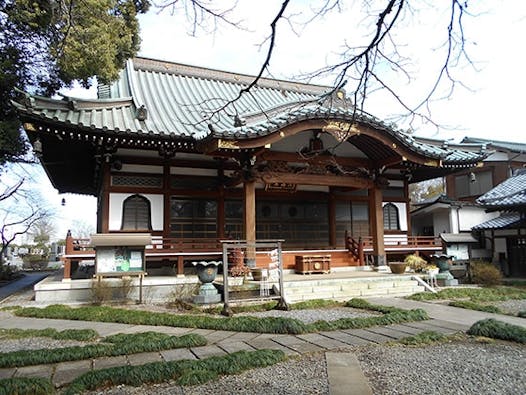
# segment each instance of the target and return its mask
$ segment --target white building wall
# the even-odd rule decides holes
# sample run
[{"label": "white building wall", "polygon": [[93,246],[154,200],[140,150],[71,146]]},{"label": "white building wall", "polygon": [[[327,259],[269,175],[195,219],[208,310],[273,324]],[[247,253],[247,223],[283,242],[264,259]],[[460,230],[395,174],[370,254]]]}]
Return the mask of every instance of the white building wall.
[{"label": "white building wall", "polygon": [[496,212],[486,213],[483,208],[475,207],[463,207],[459,209],[459,225],[460,231],[470,231],[473,227],[491,219],[498,217],[500,213]]},{"label": "white building wall", "polygon": [[437,235],[441,233],[451,233],[451,229],[449,221],[450,221],[449,215],[444,215],[444,212],[433,213],[433,226],[435,235]]},{"label": "white building wall", "polygon": [[387,203],[391,203],[397,207],[399,215],[399,219],[400,229],[402,231],[406,231],[408,230],[407,217],[407,207],[406,203],[400,202],[382,202],[382,207],[386,205]]},{"label": "white building wall", "polygon": [[[132,193],[110,193],[109,200],[109,231],[116,231],[121,230],[122,222],[123,203],[126,198],[133,195]],[[150,201],[151,209],[151,217],[152,230],[157,231],[163,231],[163,207],[164,209],[163,200],[163,194],[140,194]]]}]

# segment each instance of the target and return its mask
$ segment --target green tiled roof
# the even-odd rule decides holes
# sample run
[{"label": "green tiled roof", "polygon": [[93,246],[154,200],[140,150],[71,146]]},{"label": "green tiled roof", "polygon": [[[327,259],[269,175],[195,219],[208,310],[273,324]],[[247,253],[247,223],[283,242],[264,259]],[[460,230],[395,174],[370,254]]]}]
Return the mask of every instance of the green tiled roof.
[{"label": "green tiled roof", "polygon": [[[419,138],[399,130],[366,113],[356,112],[350,101],[332,91],[330,87],[262,78],[256,86],[236,100],[240,92],[252,82],[255,77],[233,73],[142,58],[136,58],[128,61],[119,81],[112,85],[99,87],[99,99],[87,100],[65,97],[60,101],[29,95],[24,103],[15,103],[22,118],[46,123],[60,127],[99,131],[109,135],[129,134],[135,137],[188,139],[199,140],[211,138],[232,139],[250,139],[266,135],[302,120],[325,119],[358,122],[369,126],[389,136],[407,149],[426,157],[440,160],[445,167],[461,164],[472,164],[483,159],[487,154],[480,145],[472,144],[453,146],[442,141]],[[142,117],[138,115],[142,108]]]}]

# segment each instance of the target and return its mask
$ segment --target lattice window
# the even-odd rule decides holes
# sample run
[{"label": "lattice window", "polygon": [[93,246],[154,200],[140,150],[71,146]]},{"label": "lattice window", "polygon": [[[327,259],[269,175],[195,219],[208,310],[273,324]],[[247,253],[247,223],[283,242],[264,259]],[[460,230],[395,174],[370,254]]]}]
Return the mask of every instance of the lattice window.
[{"label": "lattice window", "polygon": [[398,208],[392,203],[387,203],[383,208],[384,229],[389,230],[400,230],[399,215]]},{"label": "lattice window", "polygon": [[162,188],[162,178],[157,176],[130,175],[112,175],[112,186],[134,186],[156,188]]},{"label": "lattice window", "polygon": [[143,196],[139,195],[133,195],[124,200],[123,205],[123,217],[121,230],[152,230],[151,221],[151,209],[149,200]]}]

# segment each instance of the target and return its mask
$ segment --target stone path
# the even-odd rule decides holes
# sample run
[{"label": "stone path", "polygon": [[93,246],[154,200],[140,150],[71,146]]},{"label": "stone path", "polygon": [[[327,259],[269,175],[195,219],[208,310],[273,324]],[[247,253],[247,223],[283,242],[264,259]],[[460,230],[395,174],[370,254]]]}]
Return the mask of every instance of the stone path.
[{"label": "stone path", "polygon": [[[331,353],[332,350],[342,351],[356,345],[373,344],[381,344],[430,330],[446,334],[467,330],[474,321],[491,316],[512,323],[526,325],[526,319],[478,312],[446,306],[394,298],[370,299],[372,303],[408,308],[424,308],[430,316],[430,320],[363,329],[353,329],[296,335],[284,335],[221,331],[201,329],[166,327],[138,325],[16,317],[8,312],[0,312],[0,327],[28,329],[35,328],[53,328],[60,330],[71,328],[81,329],[86,328],[95,329],[102,337],[117,333],[134,333],[148,331],[155,331],[173,335],[196,333],[203,335],[209,341],[206,346],[187,349],[177,349],[82,361],[4,369],[0,369],[0,378],[15,377],[32,377],[37,376],[50,378],[58,388],[79,375],[90,370],[123,365],[138,365],[155,361],[170,361],[184,359],[200,359],[218,355],[224,355],[241,350],[276,349],[282,350],[288,355],[297,355],[320,351],[326,352],[331,394],[370,394],[370,389],[359,365],[351,353]],[[343,370],[347,374],[335,374]]]}]

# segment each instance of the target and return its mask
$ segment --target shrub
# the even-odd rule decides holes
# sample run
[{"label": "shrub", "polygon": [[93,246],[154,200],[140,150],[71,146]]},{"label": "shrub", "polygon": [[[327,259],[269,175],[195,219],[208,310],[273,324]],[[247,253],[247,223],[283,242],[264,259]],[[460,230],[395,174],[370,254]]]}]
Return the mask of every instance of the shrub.
[{"label": "shrub", "polygon": [[112,288],[110,282],[105,280],[98,281],[93,279],[91,286],[91,299],[94,304],[99,305],[106,301],[111,300],[112,296]]},{"label": "shrub", "polygon": [[0,395],[11,395],[15,394],[20,395],[46,395],[55,393],[53,385],[49,379],[37,377],[16,377],[14,378],[0,379]]},{"label": "shrub", "polygon": [[473,282],[476,283],[487,286],[492,286],[500,284],[502,281],[502,275],[499,269],[492,264],[487,262],[474,262],[470,264],[471,268],[471,277]]},{"label": "shrub", "polygon": [[425,331],[416,335],[403,338],[398,341],[405,345],[409,345],[416,346],[430,344],[446,340],[447,338],[446,336],[440,333],[433,331]]},{"label": "shrub", "polygon": [[404,261],[409,267],[411,269],[416,272],[420,272],[424,269],[426,268],[427,264],[426,260],[421,257],[414,254],[409,254],[411,255],[406,256],[404,260]]},{"label": "shrub", "polygon": [[236,374],[249,369],[268,366],[282,361],[286,358],[284,352],[280,350],[258,350],[256,351],[240,351],[225,356],[215,357],[199,360],[182,360],[166,362],[154,362],[139,366],[123,366],[91,371],[78,377],[70,384],[65,392],[66,395],[75,394],[103,387],[121,385],[119,384],[138,386],[148,383],[157,383],[174,379],[178,385],[196,385],[215,379],[220,375],[229,374]]},{"label": "shrub", "polygon": [[502,312],[498,307],[491,305],[485,305],[469,301],[459,300],[461,301],[454,301],[449,303],[450,306],[463,308],[467,309],[487,312],[492,313],[502,314]]},{"label": "shrub", "polygon": [[480,336],[523,343],[526,343],[526,328],[519,326],[506,323],[493,319],[487,319],[476,322],[468,331],[468,335]]}]

